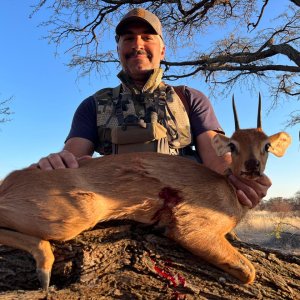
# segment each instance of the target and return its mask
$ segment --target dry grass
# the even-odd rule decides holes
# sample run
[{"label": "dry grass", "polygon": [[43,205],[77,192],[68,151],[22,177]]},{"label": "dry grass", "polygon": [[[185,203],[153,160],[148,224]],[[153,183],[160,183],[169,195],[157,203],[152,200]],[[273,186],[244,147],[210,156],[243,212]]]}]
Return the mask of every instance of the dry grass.
[{"label": "dry grass", "polygon": [[236,232],[241,240],[248,242],[294,254],[300,255],[300,217],[292,214],[294,213],[274,213],[267,211],[251,211],[241,223],[236,227]]}]

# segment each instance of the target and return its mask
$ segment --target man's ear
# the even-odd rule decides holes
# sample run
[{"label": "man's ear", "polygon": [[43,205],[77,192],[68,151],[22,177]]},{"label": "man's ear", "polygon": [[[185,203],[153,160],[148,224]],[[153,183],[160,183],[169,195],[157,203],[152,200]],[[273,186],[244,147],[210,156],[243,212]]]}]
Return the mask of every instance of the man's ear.
[{"label": "man's ear", "polygon": [[291,137],[285,132],[280,132],[278,133],[273,135],[268,138],[269,142],[270,142],[270,146],[268,149],[268,151],[279,157],[283,156],[284,155],[287,148],[290,145],[291,141]]},{"label": "man's ear", "polygon": [[217,156],[222,156],[226,153],[230,152],[230,150],[231,150],[229,146],[230,140],[231,139],[222,134],[216,134],[212,139],[212,145],[214,149],[216,152]]}]

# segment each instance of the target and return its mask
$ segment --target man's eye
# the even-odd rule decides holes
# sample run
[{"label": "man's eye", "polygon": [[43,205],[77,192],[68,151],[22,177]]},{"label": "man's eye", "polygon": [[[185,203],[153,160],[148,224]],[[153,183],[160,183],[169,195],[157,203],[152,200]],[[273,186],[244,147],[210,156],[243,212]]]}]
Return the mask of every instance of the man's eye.
[{"label": "man's eye", "polygon": [[122,37],[124,41],[131,40],[133,39],[133,36],[129,34],[124,34]]}]

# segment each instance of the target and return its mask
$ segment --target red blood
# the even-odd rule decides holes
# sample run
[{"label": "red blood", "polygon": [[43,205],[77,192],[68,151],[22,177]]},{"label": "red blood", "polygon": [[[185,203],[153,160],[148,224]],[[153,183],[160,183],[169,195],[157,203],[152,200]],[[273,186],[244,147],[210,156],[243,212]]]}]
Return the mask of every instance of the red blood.
[{"label": "red blood", "polygon": [[164,187],[159,193],[159,197],[165,200],[165,206],[171,208],[172,208],[178,204],[182,201],[182,198],[178,195],[179,191],[175,189],[168,187]]}]

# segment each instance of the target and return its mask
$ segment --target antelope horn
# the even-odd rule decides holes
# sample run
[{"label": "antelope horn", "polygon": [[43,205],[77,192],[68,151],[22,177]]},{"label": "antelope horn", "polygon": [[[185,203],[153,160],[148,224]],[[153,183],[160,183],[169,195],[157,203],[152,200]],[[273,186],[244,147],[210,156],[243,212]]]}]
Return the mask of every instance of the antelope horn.
[{"label": "antelope horn", "polygon": [[259,96],[258,111],[257,124],[257,128],[261,128],[260,129],[262,128],[261,121],[261,95],[259,92]]},{"label": "antelope horn", "polygon": [[234,97],[234,94],[232,97],[232,104],[234,116],[235,126],[235,130],[239,130],[240,129],[239,127],[239,123],[237,114],[236,109]]}]

